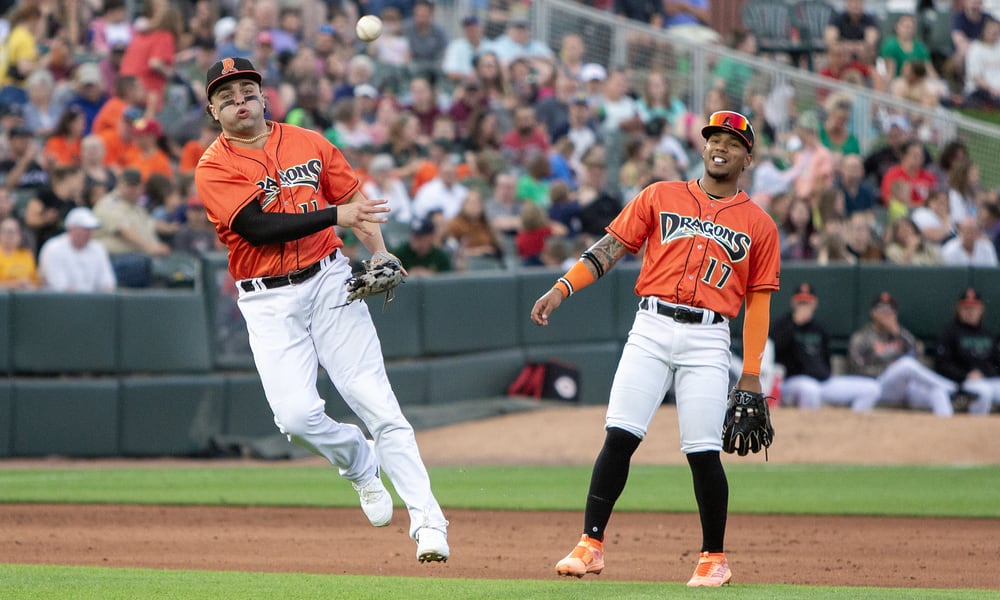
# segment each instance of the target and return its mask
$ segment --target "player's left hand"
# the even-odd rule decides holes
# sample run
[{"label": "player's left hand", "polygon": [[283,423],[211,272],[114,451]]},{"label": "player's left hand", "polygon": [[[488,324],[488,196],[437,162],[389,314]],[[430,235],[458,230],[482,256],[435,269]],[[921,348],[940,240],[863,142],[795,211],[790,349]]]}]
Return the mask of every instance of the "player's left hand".
[{"label": "player's left hand", "polygon": [[532,321],[539,326],[547,326],[549,316],[554,310],[560,306],[563,300],[563,295],[558,289],[552,288],[537,300],[532,309],[530,316]]}]

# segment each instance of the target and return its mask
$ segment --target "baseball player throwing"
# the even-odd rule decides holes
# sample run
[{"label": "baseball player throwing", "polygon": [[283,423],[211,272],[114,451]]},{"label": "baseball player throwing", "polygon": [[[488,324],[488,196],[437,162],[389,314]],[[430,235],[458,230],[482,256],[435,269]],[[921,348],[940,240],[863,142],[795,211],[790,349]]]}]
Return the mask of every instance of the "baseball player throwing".
[{"label": "baseball player throwing", "polygon": [[[365,302],[347,302],[346,283],[352,271],[333,226],[350,227],[373,256],[386,251],[379,224],[387,211],[384,200],[369,200],[361,193],[359,179],[339,151],[318,133],[266,119],[260,73],[244,58],[223,58],[207,71],[208,112],[221,124],[222,132],[202,156],[195,173],[196,189],[219,236],[229,249],[229,267],[238,289],[238,305],[246,321],[255,363],[277,425],[289,440],[327,459],[358,490],[363,510],[374,527],[391,523],[393,500],[380,480],[380,465],[394,485],[410,516],[409,534],[416,542],[419,561],[447,561],[446,521],[433,492],[410,425],[402,413],[386,375],[378,337]],[[336,422],[327,415],[316,387],[317,365],[322,365],[351,409],[361,418],[375,441],[370,447],[360,427]]]},{"label": "baseball player throwing", "polygon": [[741,173],[751,164],[755,133],[747,118],[736,112],[722,111],[712,114],[702,133],[706,140],[703,152],[705,176],[688,182],[657,182],[642,190],[607,227],[606,232],[554,286],[536,301],[530,315],[534,323],[543,327],[564,299],[600,278],[628,252],[645,251],[634,291],[642,298],[614,378],[605,422],[606,438],[594,466],[585,509],[583,534],[577,546],[554,567],[559,575],[599,574],[604,567],[603,539],[613,508],[625,485],[632,457],[670,386],[675,388],[681,447],[691,468],[703,535],[699,561],[688,586],[722,586],[732,577],[723,549],[728,507],[728,483],[720,457],[723,423],[727,408],[730,331],[727,319],[737,315],[745,299],[744,367],[736,388],[760,393],[760,364],[768,333],[770,294],[779,287],[779,238],[773,220],[737,186]]}]

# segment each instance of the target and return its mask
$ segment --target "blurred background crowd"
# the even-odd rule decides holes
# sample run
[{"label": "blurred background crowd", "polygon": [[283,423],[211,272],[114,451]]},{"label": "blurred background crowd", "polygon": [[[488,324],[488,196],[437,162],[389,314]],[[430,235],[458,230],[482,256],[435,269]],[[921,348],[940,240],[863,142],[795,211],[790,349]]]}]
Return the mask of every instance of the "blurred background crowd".
[{"label": "blurred background crowd", "polygon": [[[702,172],[700,127],[715,109],[739,110],[751,117],[759,140],[743,186],[779,225],[782,258],[828,264],[868,261],[928,265],[997,265],[1000,217],[996,186],[983,175],[983,157],[996,147],[972,150],[960,134],[941,135],[927,115],[972,111],[988,120],[1000,105],[1000,26],[980,0],[911,3],[913,9],[886,16],[886,0],[763,0],[741,3],[740,19],[723,30],[716,25],[724,0],[592,0],[572,4],[611,15],[629,32],[629,54],[619,61],[594,52],[611,38],[587,27],[544,28],[536,6],[521,0],[480,0],[443,4],[425,0],[183,0],[27,0],[0,2],[0,286],[18,289],[40,287],[78,291],[191,284],[198,255],[220,249],[191,182],[198,158],[219,132],[205,111],[204,71],[220,57],[245,56],[263,73],[270,118],[321,131],[359,171],[367,196],[388,198],[393,213],[384,229],[388,244],[415,277],[448,271],[561,265],[574,261],[639,189],[655,181],[695,178]],[[765,60],[838,85],[828,89],[818,84],[809,96],[754,67]],[[860,112],[850,87],[890,97],[915,109]],[[669,40],[719,49],[708,65],[679,59]],[[364,44],[353,33],[360,14],[377,14],[385,24],[380,39]],[[768,37],[776,9],[801,14],[786,40]],[[363,248],[344,231],[348,254],[362,259]]]}]

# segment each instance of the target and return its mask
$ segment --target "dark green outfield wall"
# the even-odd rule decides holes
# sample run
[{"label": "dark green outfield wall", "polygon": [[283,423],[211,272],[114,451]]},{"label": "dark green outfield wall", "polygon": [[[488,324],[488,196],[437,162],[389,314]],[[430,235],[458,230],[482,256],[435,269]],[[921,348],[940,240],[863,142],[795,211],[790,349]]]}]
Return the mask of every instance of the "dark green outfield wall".
[{"label": "dark green outfield wall", "polygon": [[[36,292],[0,293],[0,391],[0,457],[60,455],[89,457],[183,455],[205,453],[214,440],[271,435],[276,431],[256,375],[222,256],[205,261],[199,289],[83,295]],[[577,365],[581,373],[581,403],[604,404],[617,360],[638,302],[632,291],[637,265],[625,263],[563,305],[547,328],[536,328],[527,317],[534,300],[548,288],[559,273],[545,270],[497,271],[450,275],[406,282],[384,313],[380,297],[369,304],[381,338],[389,375],[403,407],[500,396],[527,360],[561,359]],[[835,350],[844,350],[849,333],[866,321],[871,300],[884,289],[898,298],[902,323],[928,342],[952,314],[953,303],[965,287],[974,284],[988,301],[987,318],[994,330],[1000,329],[1000,270],[963,268],[837,267],[785,264],[781,289],[772,300],[773,315],[786,311],[791,293],[803,280],[812,283],[821,298],[819,314],[833,336]],[[334,388],[321,372],[318,384],[332,416],[346,416],[347,410]],[[734,347],[740,347],[740,318],[733,320]]]}]

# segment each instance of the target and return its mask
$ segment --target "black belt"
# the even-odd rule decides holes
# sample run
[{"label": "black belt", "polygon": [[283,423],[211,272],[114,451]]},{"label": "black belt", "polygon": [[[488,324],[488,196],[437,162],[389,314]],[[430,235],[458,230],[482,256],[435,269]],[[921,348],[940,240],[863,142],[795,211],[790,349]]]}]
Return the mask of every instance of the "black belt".
[{"label": "black belt", "polygon": [[[640,302],[640,307],[644,309],[651,310],[655,309],[657,313],[663,316],[669,317],[678,322],[690,324],[703,324],[704,311],[680,306],[674,306],[668,305],[650,298],[643,298]],[[725,318],[718,313],[714,313],[713,324],[721,323]]]},{"label": "black belt", "polygon": [[323,260],[336,258],[337,251],[335,250],[329,256],[304,268],[281,275],[241,280],[239,284],[242,289],[247,292],[252,292],[259,289],[254,283],[259,281],[259,285],[266,289],[271,289],[278,288],[293,284],[299,284],[308,280],[321,271]]}]

